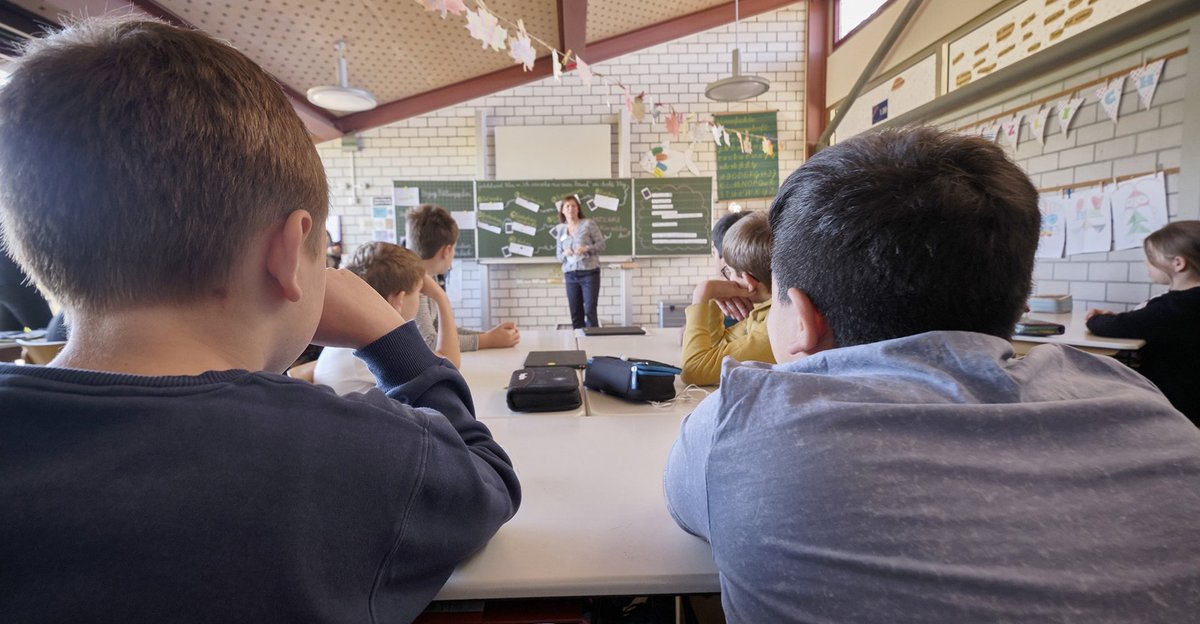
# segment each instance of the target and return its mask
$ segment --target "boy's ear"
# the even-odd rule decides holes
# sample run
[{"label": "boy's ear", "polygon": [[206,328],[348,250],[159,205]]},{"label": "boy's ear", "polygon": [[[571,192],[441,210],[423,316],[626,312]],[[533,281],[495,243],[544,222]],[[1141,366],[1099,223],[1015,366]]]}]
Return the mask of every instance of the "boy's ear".
[{"label": "boy's ear", "polygon": [[407,295],[406,291],[399,291],[385,298],[387,301],[395,310],[399,311],[402,309],[404,300]]},{"label": "boy's ear", "polygon": [[794,356],[806,356],[835,347],[833,337],[829,326],[824,317],[804,291],[794,287],[787,290],[787,297],[795,312],[794,320],[797,324],[790,341],[786,346],[787,354]]},{"label": "boy's ear", "polygon": [[1187,271],[1189,267],[1186,259],[1182,256],[1174,256],[1171,260],[1171,266],[1173,271],[1177,273],[1182,273]]},{"label": "boy's ear", "polygon": [[451,243],[442,247],[438,252],[438,258],[444,260],[449,259],[454,251],[455,247],[455,243]]},{"label": "boy's ear", "polygon": [[277,229],[270,239],[267,260],[267,272],[279,287],[282,295],[291,302],[298,302],[303,294],[300,282],[300,271],[305,256],[308,252],[306,242],[314,224],[310,213],[304,210],[294,210],[285,220],[281,228]]}]

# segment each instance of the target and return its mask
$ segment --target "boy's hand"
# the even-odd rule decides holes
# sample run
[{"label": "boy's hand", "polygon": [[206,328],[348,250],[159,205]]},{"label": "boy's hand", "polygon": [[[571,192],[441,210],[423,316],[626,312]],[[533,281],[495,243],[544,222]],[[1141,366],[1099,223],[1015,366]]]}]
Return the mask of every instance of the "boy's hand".
[{"label": "boy's hand", "polygon": [[370,286],[356,275],[347,269],[326,269],[326,285],[323,311],[313,341],[318,345],[359,349],[368,345],[407,321],[393,307]]},{"label": "boy's hand", "polygon": [[507,348],[516,345],[520,339],[519,331],[513,322],[505,322],[480,335],[479,342],[480,348]]},{"label": "boy's hand", "polygon": [[421,294],[437,302],[444,297],[448,299],[448,296],[433,276],[426,274],[420,289]]},{"label": "boy's hand", "polygon": [[1086,313],[1085,320],[1088,320],[1097,315],[1110,315],[1114,313],[1106,310],[1096,309],[1091,309]]},{"label": "boy's hand", "polygon": [[754,302],[749,297],[735,297],[724,299],[713,299],[724,315],[733,318],[738,321],[741,321],[748,317],[754,306]]}]

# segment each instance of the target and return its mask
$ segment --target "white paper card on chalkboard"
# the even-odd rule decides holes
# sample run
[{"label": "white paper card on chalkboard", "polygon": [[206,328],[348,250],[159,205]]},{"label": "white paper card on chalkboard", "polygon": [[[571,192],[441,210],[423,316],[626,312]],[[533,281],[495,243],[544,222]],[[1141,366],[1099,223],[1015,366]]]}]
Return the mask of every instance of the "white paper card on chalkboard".
[{"label": "white paper card on chalkboard", "polygon": [[451,211],[450,214],[457,224],[460,230],[470,230],[476,228],[476,216],[474,212],[470,211]]},{"label": "white paper card on chalkboard", "polygon": [[536,227],[517,222],[506,222],[505,230],[508,233],[516,232],[530,236],[535,236],[537,232]]},{"label": "white paper card on chalkboard", "polygon": [[417,187],[395,187],[393,193],[393,202],[395,206],[406,207],[414,207],[420,205],[420,189]]},{"label": "white paper card on chalkboard", "polygon": [[503,211],[504,207],[504,202],[483,202],[478,205],[480,211]]},{"label": "white paper card on chalkboard", "polygon": [[534,202],[527,200],[523,198],[517,198],[514,200],[517,205],[530,211],[536,213],[540,211],[540,205]]},{"label": "white paper card on chalkboard", "polygon": [[618,210],[619,204],[619,199],[615,197],[611,197],[600,194],[596,194],[594,197],[594,203],[595,207],[611,211],[615,211]]},{"label": "white paper card on chalkboard", "polygon": [[534,248],[529,245],[517,243],[510,243],[508,249],[514,254],[528,257],[532,257],[534,253]]},{"label": "white paper card on chalkboard", "polygon": [[487,223],[483,221],[479,221],[477,224],[479,229],[482,229],[495,234],[501,234],[502,232],[500,227],[492,224]]}]

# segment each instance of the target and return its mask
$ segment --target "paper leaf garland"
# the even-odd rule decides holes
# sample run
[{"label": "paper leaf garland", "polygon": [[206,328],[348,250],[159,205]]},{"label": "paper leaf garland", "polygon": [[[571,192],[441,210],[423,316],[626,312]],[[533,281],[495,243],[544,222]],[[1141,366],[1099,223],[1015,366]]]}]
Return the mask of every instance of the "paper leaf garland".
[{"label": "paper leaf garland", "polygon": [[646,116],[646,106],[644,92],[635,97],[633,101],[632,112],[633,119],[638,122],[644,121]]},{"label": "paper leaf garland", "polygon": [[728,132],[724,126],[720,126],[722,137],[723,142],[725,146],[731,146],[730,137]]},{"label": "paper leaf garland", "polygon": [[439,11],[441,15],[442,19],[446,19],[448,12],[456,15],[460,15],[468,9],[461,0],[416,0],[416,2],[422,6],[428,11]]},{"label": "paper leaf garland", "polygon": [[1166,59],[1161,59],[1135,70],[1130,75],[1134,81],[1142,104],[1145,109],[1149,109],[1156,91]]},{"label": "paper leaf garland", "polygon": [[1125,76],[1122,75],[1107,84],[1100,87],[1096,90],[1096,96],[1102,109],[1114,123],[1116,123],[1123,91]]},{"label": "paper leaf garland", "polygon": [[701,142],[707,139],[709,133],[710,127],[707,123],[695,122],[691,128],[691,140],[694,142]]},{"label": "paper leaf garland", "polygon": [[765,155],[770,156],[774,155],[774,147],[772,142],[770,139],[763,137],[761,147],[762,151]]},{"label": "paper leaf garland", "polygon": [[592,76],[589,65],[585,62],[580,57],[576,56],[576,69],[579,74],[579,76],[584,85],[590,87],[592,83]]},{"label": "paper leaf garland", "polygon": [[682,113],[672,112],[666,118],[665,124],[667,133],[671,135],[673,139],[678,139],[681,131],[681,126],[683,119]]},{"label": "paper leaf garland", "polygon": [[551,50],[553,76],[555,80],[561,82],[562,70],[562,64],[556,49]]},{"label": "paper leaf garland", "polygon": [[508,33],[499,23],[496,17],[483,7],[479,7],[476,11],[467,11],[467,28],[471,36],[483,43],[483,48],[490,48],[497,51],[505,50]]},{"label": "paper leaf garland", "polygon": [[1072,121],[1079,109],[1085,101],[1084,98],[1072,98],[1072,99],[1060,101],[1057,106],[1059,110],[1058,117],[1060,125],[1064,136],[1069,136],[1069,128]]},{"label": "paper leaf garland", "polygon": [[1053,109],[1052,107],[1040,107],[1038,112],[1032,115],[1030,119],[1031,134],[1041,145],[1045,145],[1045,132],[1048,118]]},{"label": "paper leaf garland", "polygon": [[534,65],[536,55],[530,39],[526,31],[522,20],[518,20],[518,30],[517,35],[509,40],[510,52],[510,56],[517,62],[523,64],[523,71],[528,71],[532,69]]},{"label": "paper leaf garland", "polygon": [[710,128],[713,139],[716,146],[721,146],[724,133],[724,129],[722,126],[712,125]]},{"label": "paper leaf garland", "polygon": [[744,154],[748,154],[753,153],[753,144],[751,138],[747,135],[743,134],[739,134],[739,138],[741,143],[741,149]]}]

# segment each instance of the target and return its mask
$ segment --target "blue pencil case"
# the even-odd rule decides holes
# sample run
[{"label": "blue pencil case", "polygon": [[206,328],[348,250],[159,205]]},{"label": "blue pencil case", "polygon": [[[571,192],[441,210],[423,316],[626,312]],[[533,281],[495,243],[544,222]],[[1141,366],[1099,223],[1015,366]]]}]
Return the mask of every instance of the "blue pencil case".
[{"label": "blue pencil case", "polygon": [[632,401],[666,401],[675,398],[675,377],[681,373],[681,369],[661,362],[634,358],[603,356],[589,358],[585,373],[584,385],[589,388]]}]

